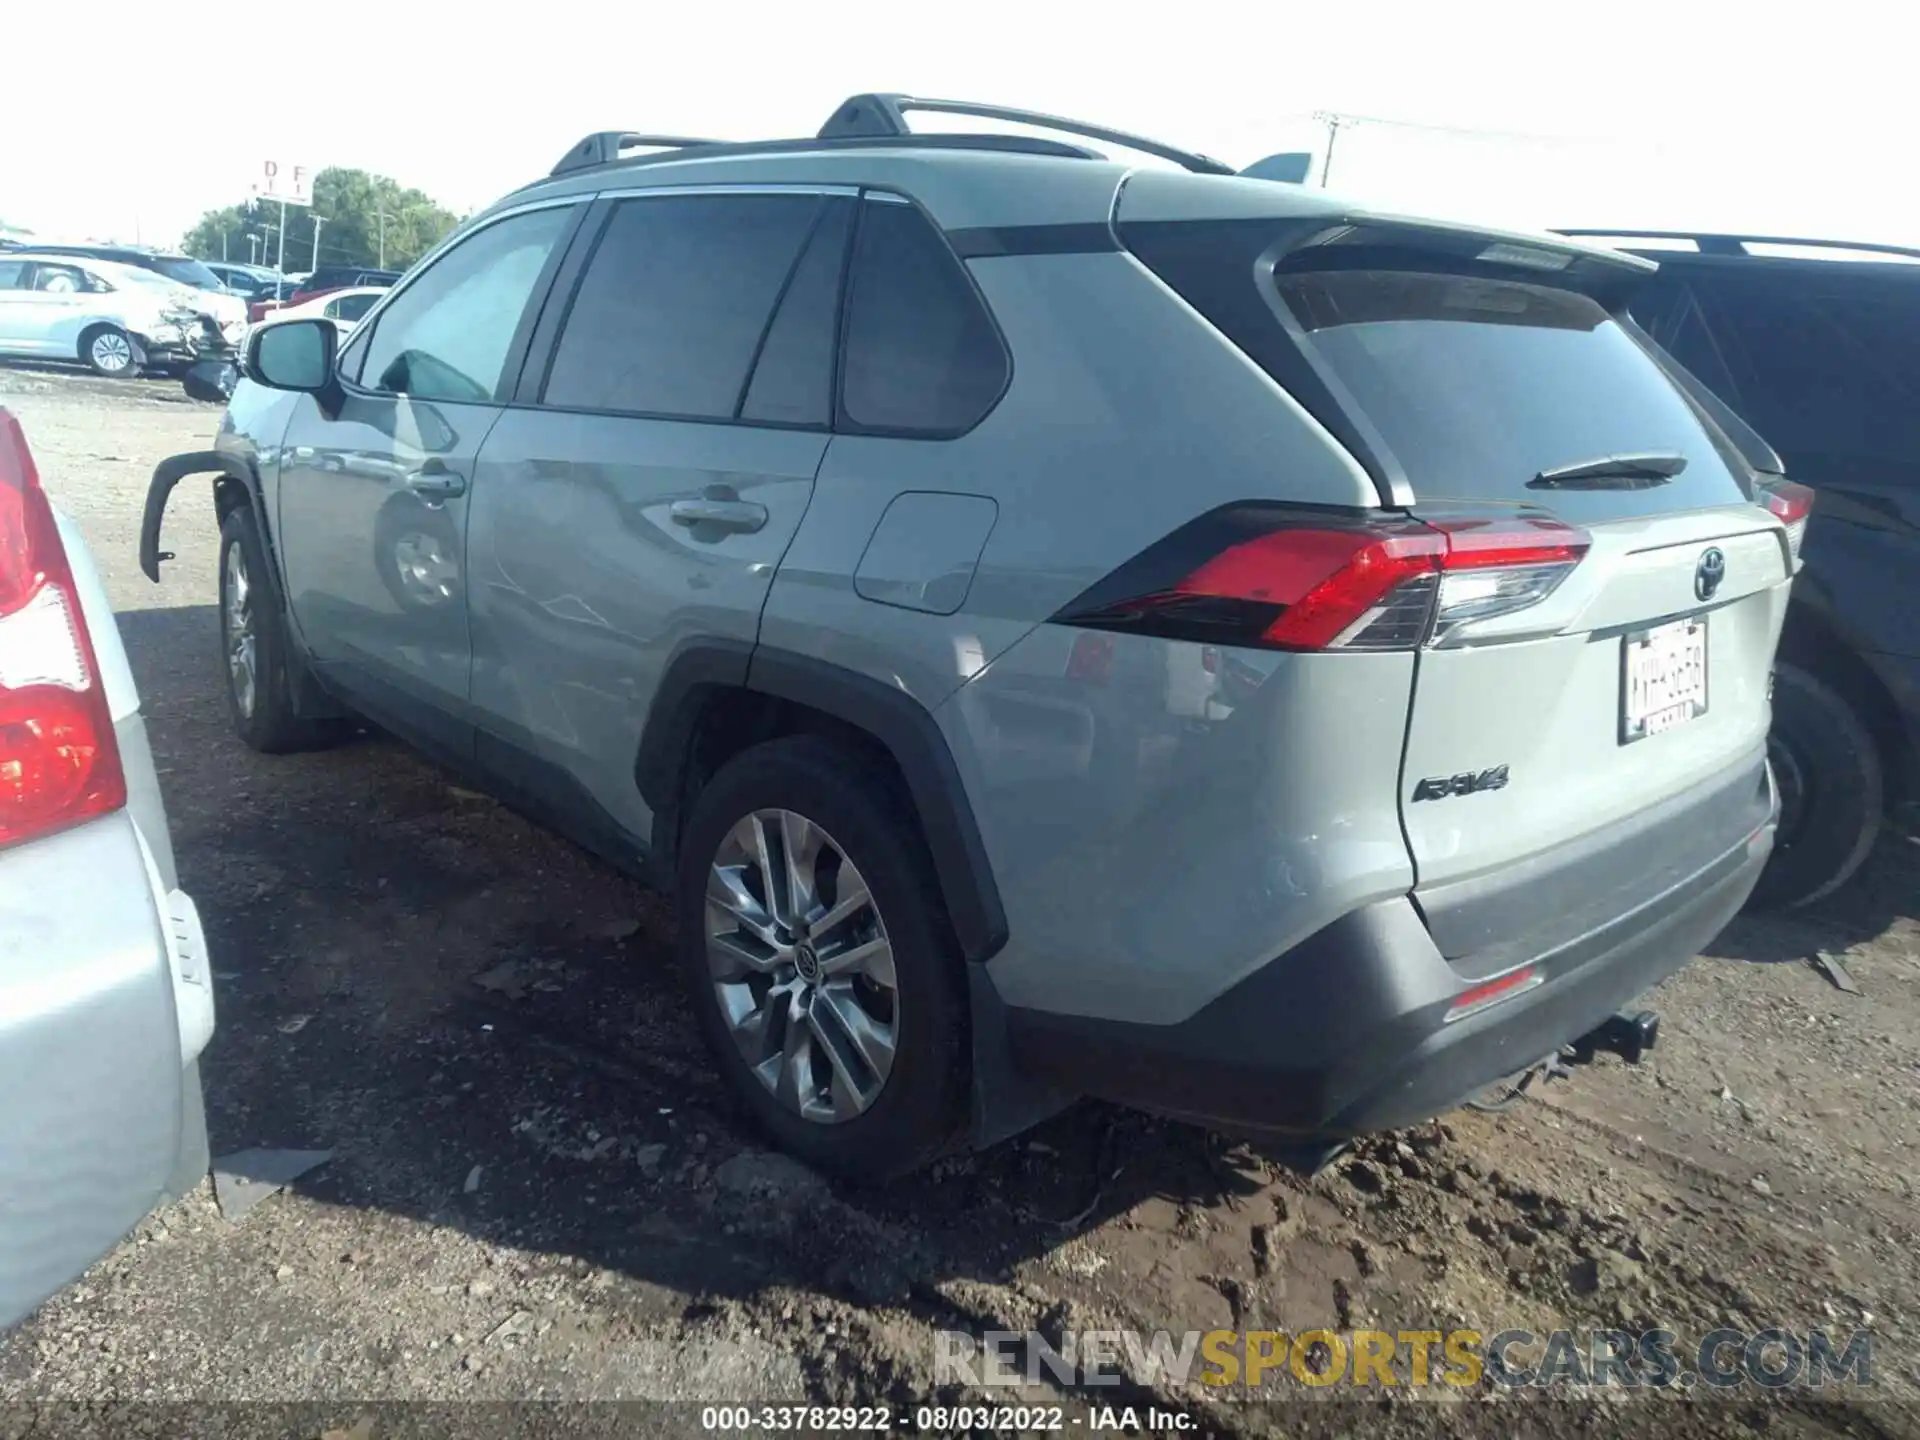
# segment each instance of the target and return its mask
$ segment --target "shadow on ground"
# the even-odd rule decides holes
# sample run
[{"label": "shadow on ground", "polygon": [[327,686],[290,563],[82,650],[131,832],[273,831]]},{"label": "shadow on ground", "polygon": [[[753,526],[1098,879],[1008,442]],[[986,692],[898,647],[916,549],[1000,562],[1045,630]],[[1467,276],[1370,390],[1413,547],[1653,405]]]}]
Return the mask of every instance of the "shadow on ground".
[{"label": "shadow on ground", "polygon": [[220,688],[217,612],[208,606],[124,613],[120,622],[139,683],[173,826],[180,876],[204,914],[218,987],[219,1030],[203,1065],[215,1155],[261,1145],[335,1150],[335,1158],[295,1187],[320,1202],[390,1211],[506,1244],[584,1259],[679,1293],[689,1306],[778,1284],[905,1301],[944,1277],[1005,1278],[1020,1261],[1047,1254],[1081,1228],[1154,1196],[1205,1203],[1264,1182],[1214,1136],[1100,1106],[1081,1106],[1027,1136],[880,1191],[828,1187],[783,1167],[745,1184],[725,1162],[759,1147],[709,1066],[673,968],[665,901],[382,736],[367,733],[323,753],[265,758],[233,738]]},{"label": "shadow on ground", "polygon": [[[219,684],[217,624],[212,606],[122,616],[172,817],[182,880],[202,904],[217,976],[221,1027],[204,1065],[215,1154],[261,1145],[334,1149],[335,1160],[297,1183],[315,1201],[400,1214],[499,1243],[583,1260],[655,1285],[664,1305],[687,1310],[780,1286],[940,1309],[946,1279],[1007,1280],[1025,1260],[1060,1261],[1077,1231],[1137,1207],[1167,1215],[1261,1188],[1260,1167],[1212,1135],[1103,1107],[1082,1105],[1019,1140],[943,1164],[881,1192],[828,1187],[788,1168],[739,1160],[762,1143],[740,1121],[706,1059],[673,970],[665,902],[385,738],[366,734],[322,754],[258,757],[232,737]],[[1912,909],[1915,852],[1894,840],[1851,892],[1790,922],[1740,920],[1710,950],[1725,959],[1781,959],[1845,945]],[[1303,1315],[1330,1313],[1354,1259],[1341,1250],[1293,1296]],[[1229,1301],[1212,1295],[1167,1297],[1194,1314]]]}]

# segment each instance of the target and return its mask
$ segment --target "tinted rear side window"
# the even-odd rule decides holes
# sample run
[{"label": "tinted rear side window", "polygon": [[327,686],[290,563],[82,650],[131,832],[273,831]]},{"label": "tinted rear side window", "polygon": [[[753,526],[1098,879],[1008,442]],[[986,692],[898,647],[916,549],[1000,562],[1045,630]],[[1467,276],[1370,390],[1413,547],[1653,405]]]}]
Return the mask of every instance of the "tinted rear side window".
[{"label": "tinted rear side window", "polygon": [[902,203],[870,201],[863,205],[855,248],[847,324],[841,409],[843,425],[851,429],[932,436],[954,436],[972,427],[992,408],[1007,385],[1010,365],[999,334],[977,291],[945,240],[915,207]]},{"label": "tinted rear side window", "polygon": [[[1648,354],[1596,301],[1576,292],[1500,279],[1394,271],[1343,270],[1280,275],[1277,288],[1316,351],[1404,468],[1417,499],[1542,503],[1569,520],[1590,521],[1743,502],[1745,490],[1691,406]],[[1527,483],[1542,471],[1617,454],[1670,451],[1685,458],[1685,469],[1664,484],[1644,489],[1533,489]]]},{"label": "tinted rear side window", "polygon": [[1920,276],[1898,275],[1877,286],[1856,275],[1837,276],[1826,283],[1797,283],[1759,273],[1695,278],[1692,286],[1704,324],[1724,356],[1737,394],[1724,397],[1781,451],[1791,471],[1813,482],[1841,478],[1858,466],[1913,474],[1920,463]]},{"label": "tinted rear side window", "polygon": [[616,205],[585,271],[553,356],[543,395],[544,403],[562,407],[701,419],[733,419],[778,300],[824,201],[813,195],[710,195],[638,198]]}]

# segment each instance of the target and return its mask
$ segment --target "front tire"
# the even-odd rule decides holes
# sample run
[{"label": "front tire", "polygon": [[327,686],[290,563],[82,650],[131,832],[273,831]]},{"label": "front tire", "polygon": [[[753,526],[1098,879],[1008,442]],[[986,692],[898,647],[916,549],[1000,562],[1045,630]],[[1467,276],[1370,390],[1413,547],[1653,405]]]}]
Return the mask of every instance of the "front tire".
[{"label": "front tire", "polygon": [[81,339],[79,358],[89,365],[97,375],[107,378],[129,378],[138,374],[144,363],[144,354],[137,340],[128,332],[116,326],[102,325],[89,330]]},{"label": "front tire", "polygon": [[1878,834],[1884,806],[1883,766],[1873,736],[1846,698],[1809,672],[1785,664],[1776,667],[1773,728],[1768,747],[1782,797],[1781,824],[1774,851],[1749,902],[1754,909],[1806,905],[1828,896],[1851,878],[1870,853]]},{"label": "front tire", "polygon": [[965,997],[960,960],[921,835],[899,796],[849,749],[817,737],[796,735],[756,746],[726,764],[694,800],[681,841],[677,875],[678,947],[699,1026],[734,1095],[780,1145],[812,1165],[855,1181],[876,1182],[910,1171],[947,1149],[960,1129],[969,1082]]},{"label": "front tire", "polygon": [[276,601],[264,549],[250,507],[243,506],[230,513],[222,525],[219,558],[219,605],[223,660],[230,714],[237,734],[251,749],[273,755],[312,748],[332,740],[339,728],[331,722],[303,719],[294,712],[289,665],[295,663],[286,631],[284,615]]}]

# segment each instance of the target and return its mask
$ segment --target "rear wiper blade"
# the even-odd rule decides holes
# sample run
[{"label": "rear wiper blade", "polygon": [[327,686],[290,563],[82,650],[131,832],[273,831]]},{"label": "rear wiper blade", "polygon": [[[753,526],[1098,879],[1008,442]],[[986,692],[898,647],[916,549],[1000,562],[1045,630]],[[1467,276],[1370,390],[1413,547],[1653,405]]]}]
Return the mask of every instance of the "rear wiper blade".
[{"label": "rear wiper blade", "polygon": [[1688,462],[1684,456],[1673,452],[1644,452],[1597,457],[1543,470],[1527,483],[1530,488],[1553,489],[1640,489],[1665,484],[1684,470]]}]

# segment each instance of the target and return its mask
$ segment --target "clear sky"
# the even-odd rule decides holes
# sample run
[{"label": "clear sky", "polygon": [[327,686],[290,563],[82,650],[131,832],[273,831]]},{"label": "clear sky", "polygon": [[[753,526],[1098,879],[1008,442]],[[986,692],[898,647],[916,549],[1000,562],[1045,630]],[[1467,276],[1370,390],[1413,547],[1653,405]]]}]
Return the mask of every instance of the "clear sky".
[{"label": "clear sky", "polygon": [[6,118],[0,126],[0,220],[42,233],[173,242],[204,209],[243,198],[263,159],[375,169],[465,212],[540,173],[586,131],[618,127],[747,139],[812,133],[846,94],[877,89],[997,101],[1134,129],[1243,165],[1274,151],[1324,146],[1321,109],[1413,124],[1365,124],[1339,133],[1332,187],[1374,204],[1524,227],[1575,224],[1730,229],[1920,244],[1920,190],[1912,155],[1920,135],[1920,67],[1888,1],[1779,5],[1640,0],[1422,3],[1048,3],[702,3],[651,6],[611,0],[194,7],[93,0],[71,47],[63,24],[7,26]]}]

